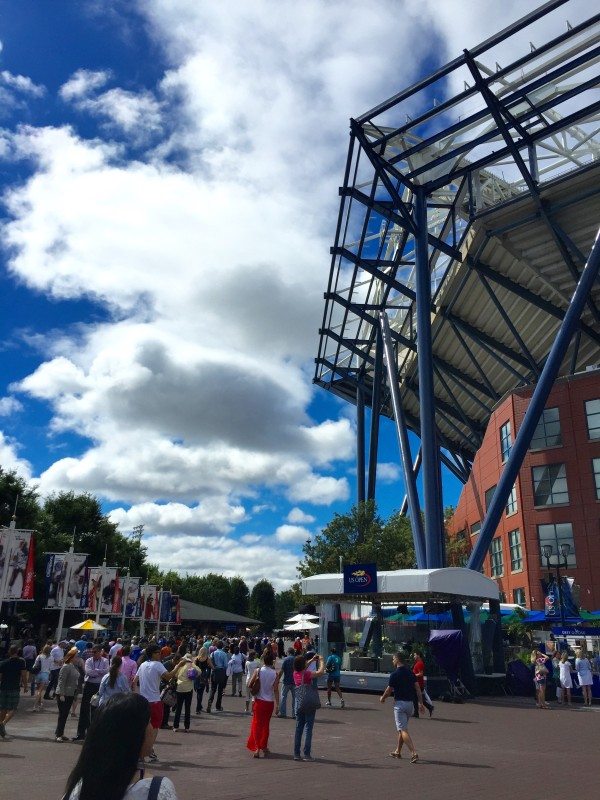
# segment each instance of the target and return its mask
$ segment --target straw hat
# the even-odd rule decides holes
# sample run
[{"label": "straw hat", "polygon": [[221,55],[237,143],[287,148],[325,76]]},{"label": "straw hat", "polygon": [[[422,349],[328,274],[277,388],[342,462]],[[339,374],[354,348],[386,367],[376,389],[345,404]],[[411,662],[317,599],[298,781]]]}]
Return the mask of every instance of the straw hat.
[{"label": "straw hat", "polygon": [[72,647],[65,655],[64,659],[65,663],[70,661],[71,660],[76,656],[79,654],[78,648],[76,647]]}]

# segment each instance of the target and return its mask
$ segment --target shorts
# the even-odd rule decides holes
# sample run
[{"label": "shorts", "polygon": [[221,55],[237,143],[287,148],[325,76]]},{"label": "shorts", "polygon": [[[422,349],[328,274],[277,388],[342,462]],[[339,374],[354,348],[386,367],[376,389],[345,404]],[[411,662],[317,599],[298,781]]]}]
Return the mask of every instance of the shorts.
[{"label": "shorts", "polygon": [[14,710],[18,707],[20,695],[20,689],[4,689],[0,691],[0,709],[5,710]]},{"label": "shorts", "polygon": [[40,686],[49,683],[49,672],[45,671],[40,671],[35,678],[36,685]]},{"label": "shorts", "polygon": [[328,689],[332,688],[339,689],[340,685],[340,676],[336,676],[328,675],[327,680],[327,687]]},{"label": "shorts", "polygon": [[160,701],[149,703],[150,707],[150,721],[152,728],[156,730],[160,728],[162,723],[164,711],[163,703],[159,700]]},{"label": "shorts", "polygon": [[409,718],[414,714],[414,705],[412,701],[399,700],[394,702],[394,717],[397,731],[402,731],[407,730]]}]

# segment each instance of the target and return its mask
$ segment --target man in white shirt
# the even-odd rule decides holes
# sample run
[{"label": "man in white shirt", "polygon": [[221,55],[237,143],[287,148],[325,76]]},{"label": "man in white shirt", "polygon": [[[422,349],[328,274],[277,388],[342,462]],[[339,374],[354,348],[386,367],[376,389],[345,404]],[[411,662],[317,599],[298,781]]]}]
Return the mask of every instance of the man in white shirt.
[{"label": "man in white shirt", "polygon": [[[140,693],[149,702],[151,715],[150,721],[153,730],[152,747],[163,719],[163,704],[161,700],[161,680],[169,680],[176,675],[177,669],[168,672],[160,660],[160,646],[154,643],[149,645],[146,649],[147,660],[140,665],[137,672],[136,679]],[[151,761],[157,761],[158,758],[153,748],[149,757]]]},{"label": "man in white shirt", "polygon": [[[52,667],[49,675],[50,679],[44,695],[44,699],[53,699],[58,681],[59,672],[64,662],[64,649],[59,645],[55,641],[50,654],[52,661]],[[50,696],[50,692],[53,692],[52,697]]]},{"label": "man in white shirt", "polygon": [[110,647],[109,654],[109,662],[111,662],[114,657],[119,654],[123,647],[122,638],[117,638],[116,642]]}]

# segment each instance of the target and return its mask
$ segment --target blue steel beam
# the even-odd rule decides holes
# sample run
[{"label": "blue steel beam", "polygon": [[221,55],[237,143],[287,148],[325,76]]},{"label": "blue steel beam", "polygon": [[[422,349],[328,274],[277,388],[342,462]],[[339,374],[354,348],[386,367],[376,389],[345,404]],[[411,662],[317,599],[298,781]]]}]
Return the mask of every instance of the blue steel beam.
[{"label": "blue steel beam", "polygon": [[386,312],[380,312],[380,320],[382,339],[392,404],[403,468],[406,491],[409,499],[409,506],[410,520],[417,564],[417,568],[424,569],[427,565],[427,556],[419,500],[413,468],[408,432],[400,397],[396,364],[396,359],[392,345],[388,318]]},{"label": "blue steel beam", "polygon": [[600,231],[599,231],[565,316],[545,364],[519,431],[484,520],[478,540],[469,558],[468,568],[477,570],[481,568],[498,525],[510,493],[515,482],[540,417],[557,376],[573,335],[577,329],[580,317],[600,269]]},{"label": "blue steel beam", "polygon": [[[418,476],[420,469],[422,461],[422,452],[420,446],[417,454],[413,463],[413,469],[412,469],[415,480]],[[408,495],[405,495],[402,502],[400,509],[400,515],[406,515],[408,508]]]},{"label": "blue steel beam", "polygon": [[425,549],[427,561],[426,568],[438,568],[443,566],[443,555],[442,542],[443,532],[442,501],[438,479],[438,455],[435,424],[435,404],[431,323],[431,277],[429,263],[428,240],[427,197],[419,188],[414,195],[414,213],[416,225],[415,240],[416,303],[419,393],[421,431],[423,492],[425,511]]},{"label": "blue steel beam", "polygon": [[364,388],[359,378],[356,393],[357,419],[357,502],[362,503],[365,499],[365,415]]},{"label": "blue steel beam", "polygon": [[369,445],[369,453],[368,476],[367,499],[374,501],[375,497],[377,466],[379,435],[380,410],[381,402],[381,387],[383,375],[383,345],[381,339],[381,332],[379,327],[376,328],[375,351],[375,359],[371,403],[371,421]]}]

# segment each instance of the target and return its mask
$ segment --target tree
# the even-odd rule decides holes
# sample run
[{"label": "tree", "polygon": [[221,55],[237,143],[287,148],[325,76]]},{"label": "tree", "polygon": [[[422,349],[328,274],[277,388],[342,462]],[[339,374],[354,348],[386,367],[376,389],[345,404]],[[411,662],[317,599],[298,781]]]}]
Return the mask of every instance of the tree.
[{"label": "tree", "polygon": [[376,563],[379,569],[384,570],[411,568],[415,566],[415,557],[410,524],[408,518],[398,513],[393,514],[386,523],[378,515],[374,501],[366,501],[353,507],[349,513],[344,515],[336,514],[329,524],[311,540],[307,541],[303,546],[304,557],[298,568],[299,574],[303,577],[321,573],[337,573],[339,569],[339,559],[341,555],[345,563]]},{"label": "tree", "polygon": [[251,617],[260,620],[266,630],[271,631],[276,628],[275,599],[275,592],[271,583],[264,578],[253,587],[250,598],[250,613]]},{"label": "tree", "polygon": [[299,608],[295,592],[291,589],[276,593],[275,600],[275,605],[276,627],[281,628],[284,626],[286,619],[294,613]]},{"label": "tree", "polygon": [[248,586],[240,576],[235,576],[229,580],[231,591],[231,612],[243,616],[248,616],[249,612],[250,594]]},{"label": "tree", "polygon": [[29,486],[23,478],[13,471],[6,471],[0,466],[0,525],[8,527],[16,508],[16,527],[24,529],[35,529],[39,523],[41,510],[36,489]]}]

